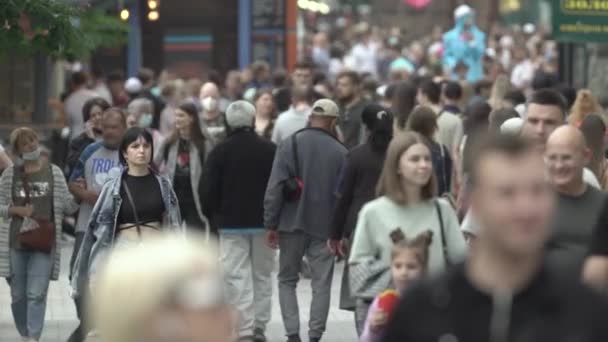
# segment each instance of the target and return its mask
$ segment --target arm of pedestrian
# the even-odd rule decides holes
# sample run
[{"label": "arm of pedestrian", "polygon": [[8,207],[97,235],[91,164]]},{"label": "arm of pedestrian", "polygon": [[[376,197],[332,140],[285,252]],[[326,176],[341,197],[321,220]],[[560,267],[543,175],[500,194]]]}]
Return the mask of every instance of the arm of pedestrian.
[{"label": "arm of pedestrian", "polygon": [[68,215],[74,214],[78,210],[80,205],[77,203],[72,194],[69,190],[66,182],[60,169],[57,168],[53,171],[59,176],[57,177],[53,176],[56,181],[55,190],[59,196],[62,200],[63,204],[63,214]]},{"label": "arm of pedestrian", "polygon": [[11,204],[12,199],[10,197],[12,185],[13,173],[14,172],[13,168],[9,168],[3,172],[0,178],[0,217],[7,219],[9,216],[9,209],[12,203]]},{"label": "arm of pedestrian", "polygon": [[454,210],[447,200],[441,200],[441,208],[444,219],[446,239],[447,239],[447,247],[450,258],[453,262],[459,262],[465,258],[467,253],[467,247],[465,239],[460,227],[457,216]]},{"label": "arm of pedestrian", "polygon": [[264,227],[278,227],[284,200],[283,195],[283,182],[289,178],[289,169],[286,160],[289,156],[286,151],[286,146],[289,145],[287,140],[278,147],[273,164],[271,174],[267,186],[264,199]]}]

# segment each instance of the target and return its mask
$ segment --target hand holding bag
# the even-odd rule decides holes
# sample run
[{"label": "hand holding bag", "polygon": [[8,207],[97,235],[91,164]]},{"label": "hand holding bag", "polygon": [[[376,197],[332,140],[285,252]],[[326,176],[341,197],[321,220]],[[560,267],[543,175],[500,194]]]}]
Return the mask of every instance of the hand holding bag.
[{"label": "hand holding bag", "polygon": [[[32,250],[50,254],[55,244],[55,226],[52,220],[52,214],[51,219],[31,218],[24,218],[22,226],[17,236],[17,238],[22,247]],[[26,198],[26,204],[31,204],[29,179],[24,169],[21,169],[21,175],[22,183]],[[52,175],[51,171],[51,185],[49,188],[49,196],[53,197]],[[51,205],[51,212],[53,209]]]}]

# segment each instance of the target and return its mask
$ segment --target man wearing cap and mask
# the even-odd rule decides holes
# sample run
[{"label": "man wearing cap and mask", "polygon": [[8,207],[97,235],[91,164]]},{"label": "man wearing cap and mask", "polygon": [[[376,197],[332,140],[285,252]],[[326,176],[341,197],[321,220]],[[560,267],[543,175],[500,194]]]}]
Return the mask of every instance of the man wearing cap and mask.
[{"label": "man wearing cap and mask", "polygon": [[313,104],[309,120],[309,127],[295,133],[280,144],[276,154],[264,201],[264,224],[267,229],[267,242],[273,248],[281,250],[279,262],[279,298],[283,320],[289,342],[299,342],[300,323],[296,290],[303,257],[307,257],[311,269],[313,293],[309,326],[309,341],[319,341],[324,333],[329,310],[331,286],[334,264],[334,258],[325,244],[330,235],[331,218],[336,199],[335,192],[340,171],[343,166],[347,150],[332,134],[339,116],[338,106],[332,100],[320,99]]},{"label": "man wearing cap and mask", "polygon": [[201,88],[199,97],[202,110],[200,114],[200,120],[203,130],[206,130],[216,143],[218,143],[225,139],[228,131],[228,128],[226,123],[225,114],[220,111],[220,93],[217,85],[212,82],[206,82]]},{"label": "man wearing cap and mask", "polygon": [[263,204],[265,191],[272,167],[275,151],[275,145],[257,135],[253,127],[256,108],[248,101],[235,101],[227,108],[226,119],[231,130],[226,139],[211,151],[205,164],[205,170],[200,187],[203,214],[209,219],[214,231],[219,231],[221,243],[221,262],[224,269],[229,301],[239,312],[239,341],[265,342],[265,328],[270,319],[272,291],[272,283],[271,274],[274,267],[275,251],[265,244],[263,217]]},{"label": "man wearing cap and mask", "polygon": [[461,5],[454,11],[454,18],[456,23],[453,29],[445,33],[443,37],[444,49],[443,63],[448,69],[453,79],[457,79],[455,73],[455,67],[461,62],[468,67],[467,81],[471,83],[478,82],[483,76],[482,60],[485,53],[485,34],[475,26],[474,20],[475,12],[472,8],[467,5]]}]

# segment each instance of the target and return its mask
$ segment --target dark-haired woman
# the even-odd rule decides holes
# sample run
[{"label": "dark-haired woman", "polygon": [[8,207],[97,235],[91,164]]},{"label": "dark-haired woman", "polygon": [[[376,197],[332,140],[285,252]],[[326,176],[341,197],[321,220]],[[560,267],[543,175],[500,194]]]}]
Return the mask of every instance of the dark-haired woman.
[{"label": "dark-haired woman", "polygon": [[[366,129],[368,136],[367,142],[354,148],[348,153],[341,184],[340,196],[335,209],[332,224],[332,234],[328,243],[333,253],[347,258],[347,244],[353,235],[357,220],[358,214],[363,205],[375,198],[375,188],[381,173],[387,147],[393,135],[393,116],[388,110],[377,104],[368,104],[362,112],[362,121]],[[348,266],[343,273],[341,290],[340,309],[355,310],[355,300],[351,295],[348,280]]]},{"label": "dark-haired woman", "polygon": [[107,181],[100,194],[89,220],[88,228],[76,260],[73,271],[72,286],[76,295],[82,293],[84,281],[95,272],[102,256],[112,247],[127,248],[163,231],[181,231],[181,217],[177,198],[169,181],[152,170],[153,138],[148,131],[138,127],[128,129],[119,148],[119,157],[124,169],[121,176]]},{"label": "dark-haired woman", "polygon": [[175,110],[175,125],[173,133],[164,141],[155,157],[155,163],[164,175],[172,182],[174,191],[179,199],[180,212],[187,227],[200,230],[206,229],[205,218],[202,212],[202,206],[198,190],[204,163],[212,147],[210,140],[203,135],[200,124],[197,109],[193,103],[184,103]]},{"label": "dark-haired woman", "polygon": [[100,97],[95,97],[85,102],[82,112],[83,120],[85,123],[86,130],[70,142],[66,164],[65,174],[70,175],[71,171],[77,164],[79,156],[88,145],[100,139],[102,134],[101,125],[101,118],[104,111],[111,107],[107,101]]},{"label": "dark-haired woman", "polygon": [[273,95],[271,90],[266,89],[264,90],[258,90],[254,99],[254,104],[256,108],[255,121],[255,130],[258,135],[268,140],[270,140],[272,136],[276,117],[276,107],[274,101]]}]

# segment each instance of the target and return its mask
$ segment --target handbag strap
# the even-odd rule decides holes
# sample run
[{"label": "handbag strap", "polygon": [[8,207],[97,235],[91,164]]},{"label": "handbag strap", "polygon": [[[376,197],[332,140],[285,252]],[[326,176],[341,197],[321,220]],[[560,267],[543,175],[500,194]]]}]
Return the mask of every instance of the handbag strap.
[{"label": "handbag strap", "polygon": [[438,200],[433,200],[434,203],[438,217],[439,222],[440,226],[440,234],[443,254],[446,266],[450,266],[451,264],[450,260],[449,259],[447,248],[447,243],[445,234],[445,230],[443,218],[440,206]]},{"label": "handbag strap", "polygon": [[137,209],[129,188],[126,181],[124,180],[123,179],[122,184],[125,190],[126,194],[131,206],[135,220],[135,226],[137,230],[138,235],[141,236],[141,230],[139,218],[137,213]]},{"label": "handbag strap", "polygon": [[300,177],[299,160],[297,144],[297,139],[296,137],[299,132],[299,131],[295,133],[294,133],[291,138],[292,142],[292,150],[295,166],[294,164],[295,177]]},{"label": "handbag strap", "polygon": [[26,172],[24,167],[23,165],[20,169],[20,176],[25,194],[26,205],[27,204],[31,204],[30,190],[29,177]]}]

